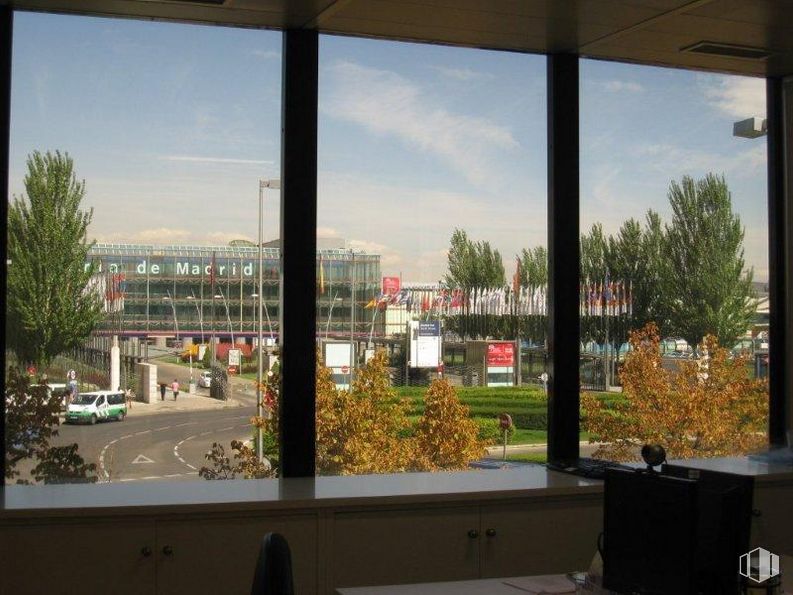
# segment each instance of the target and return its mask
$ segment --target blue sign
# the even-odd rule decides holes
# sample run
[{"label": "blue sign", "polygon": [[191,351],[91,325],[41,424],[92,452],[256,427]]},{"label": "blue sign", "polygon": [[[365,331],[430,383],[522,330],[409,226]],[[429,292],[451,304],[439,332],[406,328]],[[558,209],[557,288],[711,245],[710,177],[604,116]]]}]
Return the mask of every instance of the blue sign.
[{"label": "blue sign", "polygon": [[440,321],[431,321],[421,322],[420,320],[418,330],[418,336],[440,336]]}]

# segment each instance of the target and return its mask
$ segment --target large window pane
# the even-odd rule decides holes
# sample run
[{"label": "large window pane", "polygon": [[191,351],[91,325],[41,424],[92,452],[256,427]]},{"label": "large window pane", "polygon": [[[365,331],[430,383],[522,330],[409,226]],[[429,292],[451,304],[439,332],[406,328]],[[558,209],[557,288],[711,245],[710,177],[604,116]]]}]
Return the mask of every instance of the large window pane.
[{"label": "large window pane", "polygon": [[[15,14],[12,93],[10,263],[7,315],[11,329],[5,363],[22,373],[7,389],[8,428],[18,446],[6,462],[17,475],[6,480],[73,481],[83,475],[103,481],[198,480],[201,466],[217,467],[204,457],[215,441],[230,455],[232,439],[253,445],[250,419],[256,412],[255,377],[256,298],[262,293],[268,366],[278,335],[279,223],[277,194],[263,189],[264,213],[263,288],[258,290],[258,216],[259,179],[276,179],[280,157],[280,33],[29,13]],[[90,470],[63,461],[71,444]],[[230,383],[226,372],[231,362],[243,376]],[[241,360],[229,362],[229,349],[240,349]],[[89,301],[96,300],[99,314],[91,316]],[[28,382],[50,388],[27,388]]]},{"label": "large window pane", "polygon": [[[581,181],[582,313],[581,380],[584,391],[585,428],[606,445],[589,447],[584,451],[618,459],[637,458],[642,442],[662,443],[672,458],[742,453],[764,446],[768,409],[768,289],[766,147],[762,125],[765,114],[765,80],[591,61],[581,62]],[[733,123],[755,117],[748,125],[752,138],[735,137]]]},{"label": "large window pane", "polygon": [[524,445],[510,454],[525,460],[544,450],[546,426],[544,388],[539,378],[545,368],[546,200],[545,65],[544,57],[332,37],[321,38],[320,85],[317,298],[318,319],[317,468],[320,475],[462,468],[483,458],[500,459],[503,451],[492,449],[504,440],[496,417],[508,413],[515,423],[508,436],[510,445]]}]

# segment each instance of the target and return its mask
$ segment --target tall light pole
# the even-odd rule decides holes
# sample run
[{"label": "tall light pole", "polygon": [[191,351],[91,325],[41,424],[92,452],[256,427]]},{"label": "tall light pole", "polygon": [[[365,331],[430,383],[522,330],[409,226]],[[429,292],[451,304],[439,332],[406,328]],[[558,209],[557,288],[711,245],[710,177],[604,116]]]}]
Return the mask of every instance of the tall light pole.
[{"label": "tall light pole", "polygon": [[176,339],[179,340],[179,330],[177,317],[175,308],[174,299],[172,298],[169,290],[166,290],[167,296],[163,297],[163,300],[169,302],[171,306],[174,320],[175,327]]},{"label": "tall light pole", "polygon": [[230,318],[230,313],[227,301],[222,291],[222,287],[218,287],[219,295],[215,295],[214,297],[218,298],[218,297],[222,299],[225,307],[230,335],[232,346],[234,343],[234,336],[232,324]]},{"label": "tall light pole", "polygon": [[[263,355],[262,345],[263,341],[262,315],[263,297],[263,197],[265,188],[280,189],[280,179],[259,179],[258,236],[258,316],[257,339],[258,356],[257,360],[257,416],[261,419],[263,413],[262,406]],[[260,425],[257,430],[257,437],[256,454],[259,461],[263,461],[262,429]]]},{"label": "tall light pole", "polygon": [[355,253],[352,249],[350,250],[351,256],[351,318],[350,341],[350,387],[352,387],[352,381],[354,376],[356,359],[355,356],[354,334],[355,324],[355,297],[356,281],[355,258]]},{"label": "tall light pole", "polygon": [[204,344],[204,337],[203,320],[202,313],[195,296],[193,291],[191,288],[191,295],[186,298],[187,299],[193,301],[197,311],[199,321],[201,336],[201,343]]}]

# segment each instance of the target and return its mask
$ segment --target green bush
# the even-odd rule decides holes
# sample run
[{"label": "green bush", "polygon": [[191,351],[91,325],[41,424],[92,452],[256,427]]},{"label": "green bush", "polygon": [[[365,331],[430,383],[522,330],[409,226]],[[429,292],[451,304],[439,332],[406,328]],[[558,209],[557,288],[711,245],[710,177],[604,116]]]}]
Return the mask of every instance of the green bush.
[{"label": "green bush", "polygon": [[[478,438],[490,445],[497,444],[503,444],[503,431],[500,426],[498,419],[493,419],[477,417],[475,420],[479,426],[478,430]],[[508,432],[508,444],[514,432],[514,426]]]}]

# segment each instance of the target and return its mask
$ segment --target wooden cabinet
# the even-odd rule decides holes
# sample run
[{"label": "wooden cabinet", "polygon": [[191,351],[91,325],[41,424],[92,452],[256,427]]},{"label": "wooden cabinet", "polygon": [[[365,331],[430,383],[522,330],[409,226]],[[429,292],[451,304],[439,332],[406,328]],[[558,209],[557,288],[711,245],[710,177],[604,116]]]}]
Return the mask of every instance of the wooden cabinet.
[{"label": "wooden cabinet", "polygon": [[480,520],[478,507],[445,508],[415,508],[403,510],[337,513],[333,519],[331,577],[333,587],[473,579],[479,577],[479,532]]},{"label": "wooden cabinet", "polygon": [[793,501],[793,484],[785,484],[781,483],[768,485],[756,484],[754,489],[753,508],[754,512],[750,542],[752,547],[762,547],[777,554],[793,555],[793,516],[790,512]]},{"label": "wooden cabinet", "polygon": [[194,518],[177,521],[158,521],[156,530],[157,582],[157,595],[188,593],[192,595],[249,594],[262,539],[267,532],[278,532],[285,536],[291,548],[296,593],[317,593],[318,536],[317,531],[317,516],[312,514],[277,516],[252,516],[216,519]]},{"label": "wooden cabinet", "polygon": [[191,517],[176,521],[164,520],[135,522],[106,519],[88,523],[51,523],[0,527],[3,547],[0,553],[0,593],[18,595],[63,594],[166,595],[186,593],[194,594],[249,595],[262,538],[269,531],[283,533],[289,542],[292,553],[296,589],[299,594],[317,593],[318,542],[316,514],[309,514],[221,518]]},{"label": "wooden cabinet", "polygon": [[596,549],[597,538],[602,528],[603,516],[602,501],[601,497],[545,500],[541,499],[503,504],[481,506],[481,578],[559,573],[588,569]]},{"label": "wooden cabinet", "polygon": [[597,538],[602,526],[602,499],[600,494],[588,497],[514,500],[472,507],[448,508],[420,508],[386,511],[341,512],[334,515],[332,531],[332,555],[329,594],[336,588],[367,585],[412,583],[566,572],[588,568],[596,549]]},{"label": "wooden cabinet", "polygon": [[104,521],[75,523],[59,522],[5,526],[0,527],[2,546],[0,553],[0,593],[19,595],[72,595],[76,593],[113,593],[117,595],[155,595],[155,523],[150,521],[117,521]]}]

